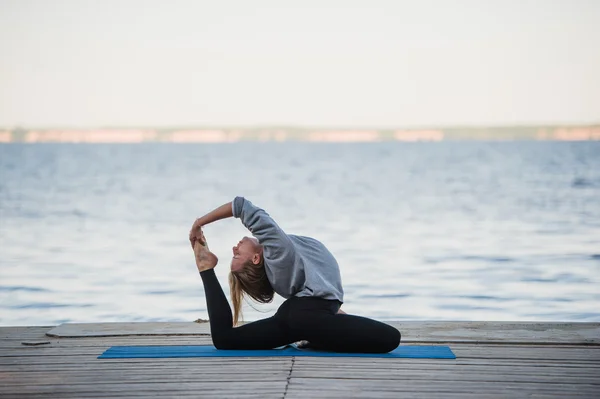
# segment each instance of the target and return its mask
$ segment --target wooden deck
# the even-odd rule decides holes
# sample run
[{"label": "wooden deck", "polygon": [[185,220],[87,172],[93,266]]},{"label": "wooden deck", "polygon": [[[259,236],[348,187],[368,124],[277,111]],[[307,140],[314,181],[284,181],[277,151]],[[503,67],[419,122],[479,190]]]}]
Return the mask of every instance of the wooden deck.
[{"label": "wooden deck", "polygon": [[194,345],[211,343],[208,325],[191,323],[119,323],[38,327],[0,327],[0,398],[62,398],[187,397],[334,398],[358,397],[371,398],[466,398],[600,398],[600,323],[479,323],[411,322],[394,324],[403,332],[403,343],[448,343],[457,356],[456,360],[336,358],[196,358],[174,359],[95,359],[107,348],[114,345]]}]

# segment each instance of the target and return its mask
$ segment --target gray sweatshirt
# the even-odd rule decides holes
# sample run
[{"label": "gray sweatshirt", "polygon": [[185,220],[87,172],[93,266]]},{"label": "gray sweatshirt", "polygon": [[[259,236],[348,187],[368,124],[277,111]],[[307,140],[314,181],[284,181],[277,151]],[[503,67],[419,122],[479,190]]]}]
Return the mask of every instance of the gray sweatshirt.
[{"label": "gray sweatshirt", "polygon": [[294,296],[301,297],[316,297],[343,302],[343,292],[339,267],[338,263],[328,249],[320,242],[313,238],[286,234],[266,212],[242,197],[236,197],[232,203],[233,217],[240,218],[242,223],[262,245],[266,274],[275,292],[285,298]]}]

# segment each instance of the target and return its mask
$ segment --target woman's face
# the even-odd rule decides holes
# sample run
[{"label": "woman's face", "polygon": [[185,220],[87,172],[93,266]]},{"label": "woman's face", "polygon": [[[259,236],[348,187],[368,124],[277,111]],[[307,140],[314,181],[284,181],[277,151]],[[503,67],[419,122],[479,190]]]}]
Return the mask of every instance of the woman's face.
[{"label": "woman's face", "polygon": [[238,243],[237,245],[232,248],[233,256],[231,263],[231,271],[235,272],[241,270],[248,261],[251,261],[256,264],[260,262],[262,255],[262,247],[255,238],[247,237],[243,237]]}]

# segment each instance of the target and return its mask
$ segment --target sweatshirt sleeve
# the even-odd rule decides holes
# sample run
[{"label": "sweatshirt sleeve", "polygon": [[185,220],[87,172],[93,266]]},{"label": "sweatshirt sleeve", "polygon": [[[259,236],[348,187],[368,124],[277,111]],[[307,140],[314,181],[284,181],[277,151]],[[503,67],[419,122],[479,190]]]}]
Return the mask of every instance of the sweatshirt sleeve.
[{"label": "sweatshirt sleeve", "polygon": [[252,234],[264,248],[264,255],[266,259],[279,261],[285,258],[293,257],[295,253],[294,245],[288,236],[277,224],[266,211],[256,206],[246,199],[242,197],[236,197],[232,203],[232,210],[233,216],[240,219],[242,223]]}]

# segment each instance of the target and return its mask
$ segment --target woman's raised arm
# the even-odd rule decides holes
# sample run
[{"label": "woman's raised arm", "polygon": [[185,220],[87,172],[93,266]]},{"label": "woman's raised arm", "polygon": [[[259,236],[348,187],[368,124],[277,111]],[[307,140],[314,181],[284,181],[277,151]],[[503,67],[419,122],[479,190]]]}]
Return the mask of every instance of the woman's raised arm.
[{"label": "woman's raised arm", "polygon": [[232,202],[228,202],[212,211],[201,217],[196,219],[190,231],[190,240],[196,239],[198,233],[200,228],[205,225],[209,224],[222,219],[233,217]]},{"label": "woman's raised arm", "polygon": [[232,209],[234,217],[239,218],[244,226],[247,228],[265,249],[265,257],[271,260],[293,257],[295,253],[295,248],[289,237],[278,225],[264,209],[256,206],[249,201],[242,197],[235,197]]},{"label": "woman's raised arm", "polygon": [[195,221],[190,232],[190,240],[192,243],[197,239],[201,239],[200,232],[201,227],[210,223],[223,219],[233,217],[239,218],[244,226],[258,239],[259,243],[269,249],[269,254],[273,257],[283,257],[292,256],[294,252],[294,248],[288,236],[264,210],[254,205],[249,201],[242,197],[236,197],[233,201],[225,204],[219,207],[199,218]]}]

